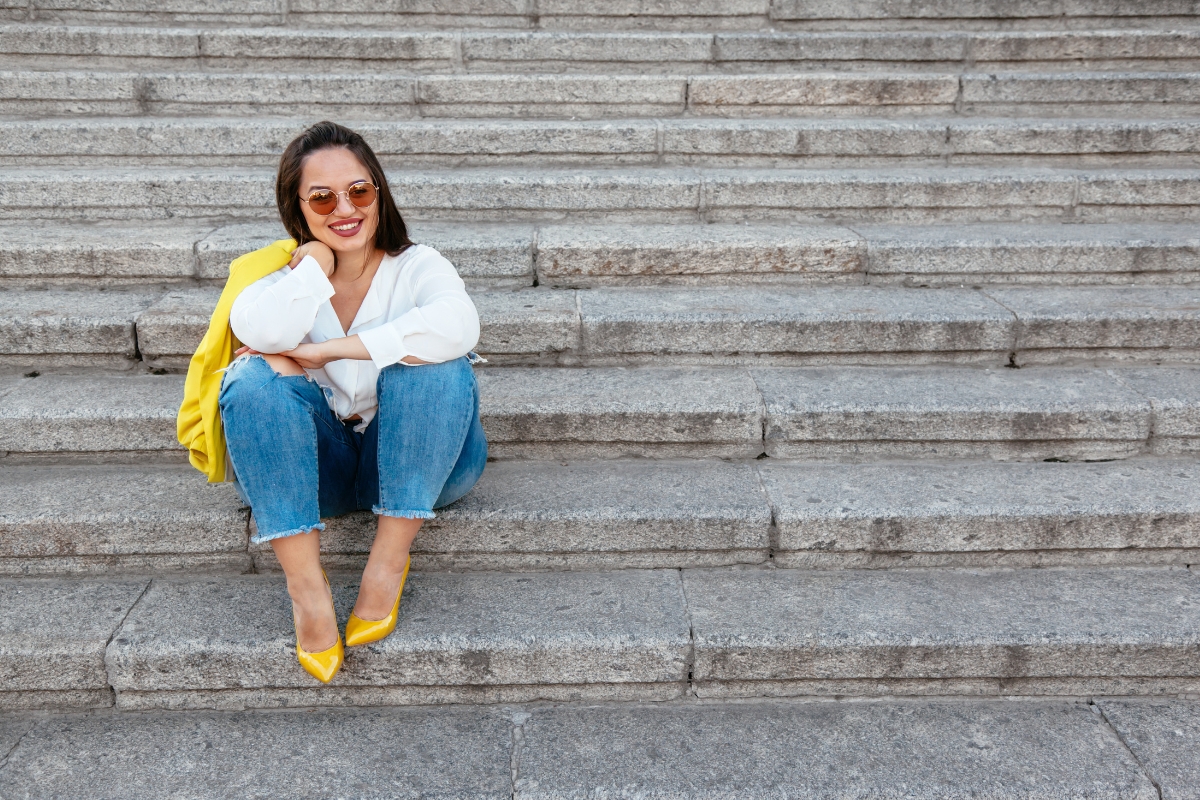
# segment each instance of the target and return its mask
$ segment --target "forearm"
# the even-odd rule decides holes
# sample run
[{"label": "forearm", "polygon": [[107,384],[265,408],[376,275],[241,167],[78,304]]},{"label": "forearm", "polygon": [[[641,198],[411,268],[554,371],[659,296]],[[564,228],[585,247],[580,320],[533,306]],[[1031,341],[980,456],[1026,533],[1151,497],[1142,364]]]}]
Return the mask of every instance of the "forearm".
[{"label": "forearm", "polygon": [[[318,345],[325,360],[330,361],[343,359],[360,360],[371,360],[370,354],[358,335],[328,340]],[[413,356],[407,356],[401,360],[410,365],[429,363]]]}]

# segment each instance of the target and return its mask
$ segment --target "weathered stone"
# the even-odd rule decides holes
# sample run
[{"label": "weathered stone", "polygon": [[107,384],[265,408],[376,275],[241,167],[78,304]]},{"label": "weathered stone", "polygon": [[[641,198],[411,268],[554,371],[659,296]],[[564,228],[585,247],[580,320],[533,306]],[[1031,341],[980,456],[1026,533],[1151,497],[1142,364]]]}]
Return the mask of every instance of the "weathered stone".
[{"label": "weathered stone", "polygon": [[1151,443],[1155,452],[1165,454],[1194,451],[1200,447],[1200,370],[1184,368],[1177,369],[1161,367],[1153,369],[1127,369],[1113,370],[1112,375],[1151,401],[1153,409],[1153,438]]},{"label": "weathered stone", "polygon": [[836,465],[763,463],[760,469],[773,509],[778,534],[775,563],[800,565],[830,554],[845,554],[849,562],[887,554],[1009,553],[1019,551],[1051,552],[1043,561],[1062,551],[1190,549],[1200,547],[1196,523],[1200,507],[1192,489],[1200,475],[1192,462],[1155,460],[1099,464],[936,464]]},{"label": "weathered stone", "polygon": [[1068,103],[1079,106],[1116,104],[1125,105],[1154,105],[1169,109],[1176,103],[1180,106],[1195,105],[1200,99],[1200,76],[1193,74],[1161,73],[1071,73],[1061,74],[1005,72],[989,74],[967,74],[962,77],[962,102],[968,107],[987,108],[992,105],[1017,105],[1028,111],[1031,105]]},{"label": "weathered stone", "polygon": [[890,455],[954,457],[968,455],[1027,459],[1063,458],[1084,459],[1124,457],[1142,450],[1150,433],[1150,402],[1105,372],[1084,369],[1018,370],[863,368],[759,369],[751,372],[764,397],[767,412],[766,449],[772,456]]},{"label": "weathered stone", "polygon": [[419,81],[417,97],[422,113],[428,116],[610,116],[617,108],[621,116],[675,115],[683,112],[688,92],[686,79],[661,76],[593,75],[471,75],[457,76],[444,75],[423,77]]},{"label": "weathered stone", "polygon": [[529,355],[546,354],[564,351],[578,351],[580,347],[580,326],[575,292],[527,289],[520,291],[484,291],[473,293],[472,298],[480,316],[481,336],[477,349],[484,356],[512,354]]},{"label": "weathered stone", "polygon": [[251,30],[201,30],[198,35],[200,46],[206,59],[286,59],[286,63],[323,61],[330,65],[340,62],[370,61],[393,62],[391,69],[404,68],[410,62],[448,69],[458,60],[454,33],[359,30],[307,30],[274,28]]},{"label": "weathered stone", "polygon": [[958,77],[951,75],[904,74],[866,75],[850,73],[737,76],[701,75],[689,78],[687,101],[689,110],[702,114],[747,115],[780,114],[810,114],[822,107],[899,107],[917,109],[929,113],[950,111],[958,92]]},{"label": "weathered stone", "polygon": [[1083,173],[1079,175],[1077,204],[1081,217],[1107,219],[1129,212],[1136,217],[1169,221],[1186,219],[1189,209],[1200,202],[1200,170],[1177,169],[1168,171],[1147,169]]},{"label": "weathered stone", "polygon": [[606,226],[548,226],[538,231],[537,268],[539,278],[614,278],[734,275],[799,275],[830,276],[862,270],[863,244],[849,229],[830,227],[807,229],[721,225],[610,225]]},{"label": "weathered stone", "polygon": [[1069,289],[1039,288],[989,289],[986,294],[1014,313],[1019,321],[1016,361],[1022,365],[1050,362],[1073,356],[1126,359],[1150,356],[1164,359],[1194,361],[1200,356],[1200,291],[1182,287],[1174,288],[1136,287],[1074,287]]},{"label": "weathered stone", "polygon": [[762,415],[758,393],[749,376],[744,371],[680,368],[610,369],[511,369],[477,371],[485,429],[495,455],[556,455],[573,460],[585,455],[623,455],[756,456],[761,452]]},{"label": "weathered stone", "polygon": [[665,64],[676,70],[709,62],[713,37],[707,34],[685,33],[659,33],[559,32],[540,31],[512,33],[505,32],[467,33],[462,35],[462,58],[469,69],[503,71],[524,64],[542,67],[553,65],[568,65],[577,70],[584,65],[595,64],[610,69],[626,64],[648,64],[660,68]]},{"label": "weathered stone", "polygon": [[192,467],[111,467],[76,466],[10,466],[0,473],[0,559],[47,559],[113,555],[206,553],[245,551],[247,541],[246,526],[247,513],[230,485],[210,485]]},{"label": "weathered stone", "polygon": [[8,224],[0,227],[0,277],[10,280],[34,281],[52,279],[103,282],[190,278],[194,271],[193,243],[204,235],[204,229],[176,223],[170,228],[150,225],[103,227],[67,223],[42,226],[34,237],[29,236],[29,226]]},{"label": "weathered stone", "polygon": [[79,580],[4,579],[0,583],[0,605],[5,611],[0,617],[0,708],[18,708],[44,704],[58,704],[56,700],[88,705],[111,705],[103,652],[108,641],[146,587],[148,579],[98,580]]},{"label": "weathered stone", "polygon": [[1127,154],[1144,159],[1147,155],[1193,153],[1200,149],[1200,127],[1189,120],[1137,120],[1119,119],[1097,120],[1022,120],[989,119],[976,121],[955,121],[950,124],[948,145],[952,160],[966,161],[976,156],[1011,155],[1035,156],[1112,155]]},{"label": "weathered stone", "polygon": [[714,60],[721,62],[746,62],[759,66],[768,66],[774,63],[817,62],[961,62],[965,56],[968,37],[961,33],[891,32],[806,32],[735,33],[718,33],[714,38]]},{"label": "weathered stone", "polygon": [[221,226],[198,241],[195,248],[198,261],[197,277],[207,279],[224,281],[228,277],[230,263],[240,256],[266,246],[277,240],[290,238],[279,223],[262,222]]},{"label": "weathered stone", "polygon": [[918,291],[863,287],[802,289],[730,287],[719,289],[611,289],[580,292],[584,343],[589,354],[615,356],[640,353],[733,355],[747,357],[756,354],[795,359],[842,360],[848,354],[880,354],[869,359],[925,360],[936,358],[1005,363],[1014,341],[1013,314],[979,293],[966,290]]},{"label": "weathered stone", "polygon": [[183,388],[182,376],[98,374],[90,373],[86,375],[44,374],[35,378],[23,378],[6,394],[0,408],[0,450],[45,453],[167,450],[179,450],[176,438],[176,419]]},{"label": "weathered stone", "polygon": [[[589,685],[652,684],[681,694],[687,677],[688,627],[676,571],[614,573],[410,574],[395,636],[353,652],[330,687],[396,687],[569,685],[586,694]],[[203,581],[156,581],[113,638],[106,659],[109,679],[123,705],[126,692],[141,706],[154,705],[153,692],[214,692],[227,689],[315,688],[312,679],[295,663],[294,636],[284,584],[275,578],[234,577]],[[354,602],[354,586],[335,581],[340,618],[346,616]],[[321,705],[337,700],[332,692]]]},{"label": "weathered stone", "polygon": [[887,798],[972,797],[1019,798],[1035,796],[1064,800],[1080,796],[1155,800],[1156,790],[1102,719],[1084,704],[1033,702],[794,703],[777,701],[730,704],[664,704],[651,706],[539,708],[520,718],[514,797],[525,798],[630,796],[635,797],[813,797],[834,795]]},{"label": "weathered stone", "polygon": [[[490,462],[479,482],[463,500],[437,512],[437,518],[426,523],[413,546],[414,563],[457,569],[540,568],[586,569],[599,565],[610,567],[677,567],[721,561],[728,563],[764,561],[767,557],[770,511],[756,475],[748,466],[715,461],[634,461]],[[359,562],[368,551],[375,534],[375,517],[364,513],[328,520],[321,547],[330,556],[357,555]]]},{"label": "weathered stone", "polygon": [[39,364],[65,356],[83,356],[84,362],[93,364],[107,356],[123,360],[135,358],[137,354],[134,321],[137,315],[153,303],[157,295],[143,292],[106,291],[90,292],[8,290],[0,294],[0,356],[41,356]]},{"label": "weathered stone", "polygon": [[186,361],[196,350],[207,329],[221,292],[216,288],[182,288],[169,291],[137,317],[137,343],[142,358],[151,363],[165,362],[186,366]]},{"label": "weathered stone", "polygon": [[1126,63],[1135,59],[1161,63],[1176,59],[1196,59],[1198,32],[1185,30],[1073,30],[1069,31],[1013,31],[979,32],[970,34],[970,53],[975,62],[1086,61],[1093,63],[1110,61]]},{"label": "weathered stone", "polygon": [[61,716],[40,720],[9,759],[0,777],[0,791],[7,796],[41,796],[51,787],[61,794],[99,798],[152,798],[205,795],[233,798],[350,792],[361,798],[464,798],[497,800],[511,797],[510,759],[512,721],[503,711],[483,708],[383,709],[376,708],[277,713],[110,714],[87,716]]},{"label": "weathered stone", "polygon": [[754,681],[771,682],[769,690],[805,694],[804,681],[818,679],[921,679],[1058,677],[1066,688],[1075,677],[1196,677],[1200,672],[1200,583],[1185,569],[960,570],[818,571],[727,569],[684,572],[684,581],[695,644],[694,678],[701,695],[727,681],[738,682],[735,691],[755,694]]},{"label": "weathered stone", "polygon": [[911,283],[960,283],[964,281],[1012,282],[1112,282],[1133,280],[1166,282],[1187,280],[1200,257],[1200,241],[1191,226],[1140,224],[1110,225],[991,225],[970,224],[955,226],[856,226],[855,230],[866,239],[871,276],[904,277]]},{"label": "weathered stone", "polygon": [[21,23],[0,26],[0,53],[7,55],[90,55],[93,59],[100,57],[146,58],[155,57],[178,59],[194,58],[200,56],[200,37],[194,31],[145,27],[132,28],[113,26],[69,26]]},{"label": "weathered stone", "polygon": [[1156,786],[1163,800],[1187,800],[1200,797],[1200,762],[1195,758],[1200,746],[1200,703],[1179,701],[1123,701],[1106,699],[1097,702],[1104,716],[1115,728],[1125,745],[1132,751],[1139,764]]}]

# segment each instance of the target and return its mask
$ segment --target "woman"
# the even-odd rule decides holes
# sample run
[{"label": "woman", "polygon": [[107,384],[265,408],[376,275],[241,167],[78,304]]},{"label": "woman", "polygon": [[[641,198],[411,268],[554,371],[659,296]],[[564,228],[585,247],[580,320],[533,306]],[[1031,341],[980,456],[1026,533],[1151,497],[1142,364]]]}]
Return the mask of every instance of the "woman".
[{"label": "woman", "polygon": [[320,518],[368,508],[378,515],[377,530],[346,632],[346,647],[385,638],[395,626],[413,540],[423,521],[470,490],[484,469],[487,446],[479,420],[477,387],[468,355],[480,336],[477,312],[453,266],[434,249],[410,242],[379,162],[361,136],[333,122],[319,122],[285,148],[275,188],[283,225],[299,244],[287,265],[247,286],[234,299],[228,323],[243,346],[221,380],[219,406],[230,463],[242,496],[252,508],[257,527],[253,542],[269,541],[286,575],[295,620],[298,660],[316,678],[327,683],[340,668],[344,654],[329,587],[319,563]]}]

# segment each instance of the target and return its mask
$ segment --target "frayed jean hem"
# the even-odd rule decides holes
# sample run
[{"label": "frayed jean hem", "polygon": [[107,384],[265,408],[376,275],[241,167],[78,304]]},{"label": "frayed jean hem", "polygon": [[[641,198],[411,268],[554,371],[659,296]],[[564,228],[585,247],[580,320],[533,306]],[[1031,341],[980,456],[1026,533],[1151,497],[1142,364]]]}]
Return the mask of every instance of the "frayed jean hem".
[{"label": "frayed jean hem", "polygon": [[281,532],[267,534],[257,533],[249,540],[254,544],[259,544],[268,542],[272,540],[297,535],[308,533],[314,531],[323,531],[327,528],[324,522],[319,522],[312,526],[302,527]]},{"label": "frayed jean hem", "polygon": [[416,510],[409,510],[395,511],[386,509],[380,506],[372,506],[372,513],[381,516],[409,519],[423,519],[427,520],[436,518],[436,514],[432,511]]}]

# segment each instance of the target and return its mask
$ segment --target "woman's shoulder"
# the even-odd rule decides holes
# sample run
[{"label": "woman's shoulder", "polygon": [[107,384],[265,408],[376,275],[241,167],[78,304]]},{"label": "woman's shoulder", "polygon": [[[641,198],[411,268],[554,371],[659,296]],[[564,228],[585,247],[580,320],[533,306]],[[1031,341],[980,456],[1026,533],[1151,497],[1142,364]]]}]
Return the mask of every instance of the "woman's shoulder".
[{"label": "woman's shoulder", "polygon": [[395,257],[395,264],[400,270],[405,272],[448,269],[456,272],[454,265],[435,248],[424,244],[412,244]]}]

